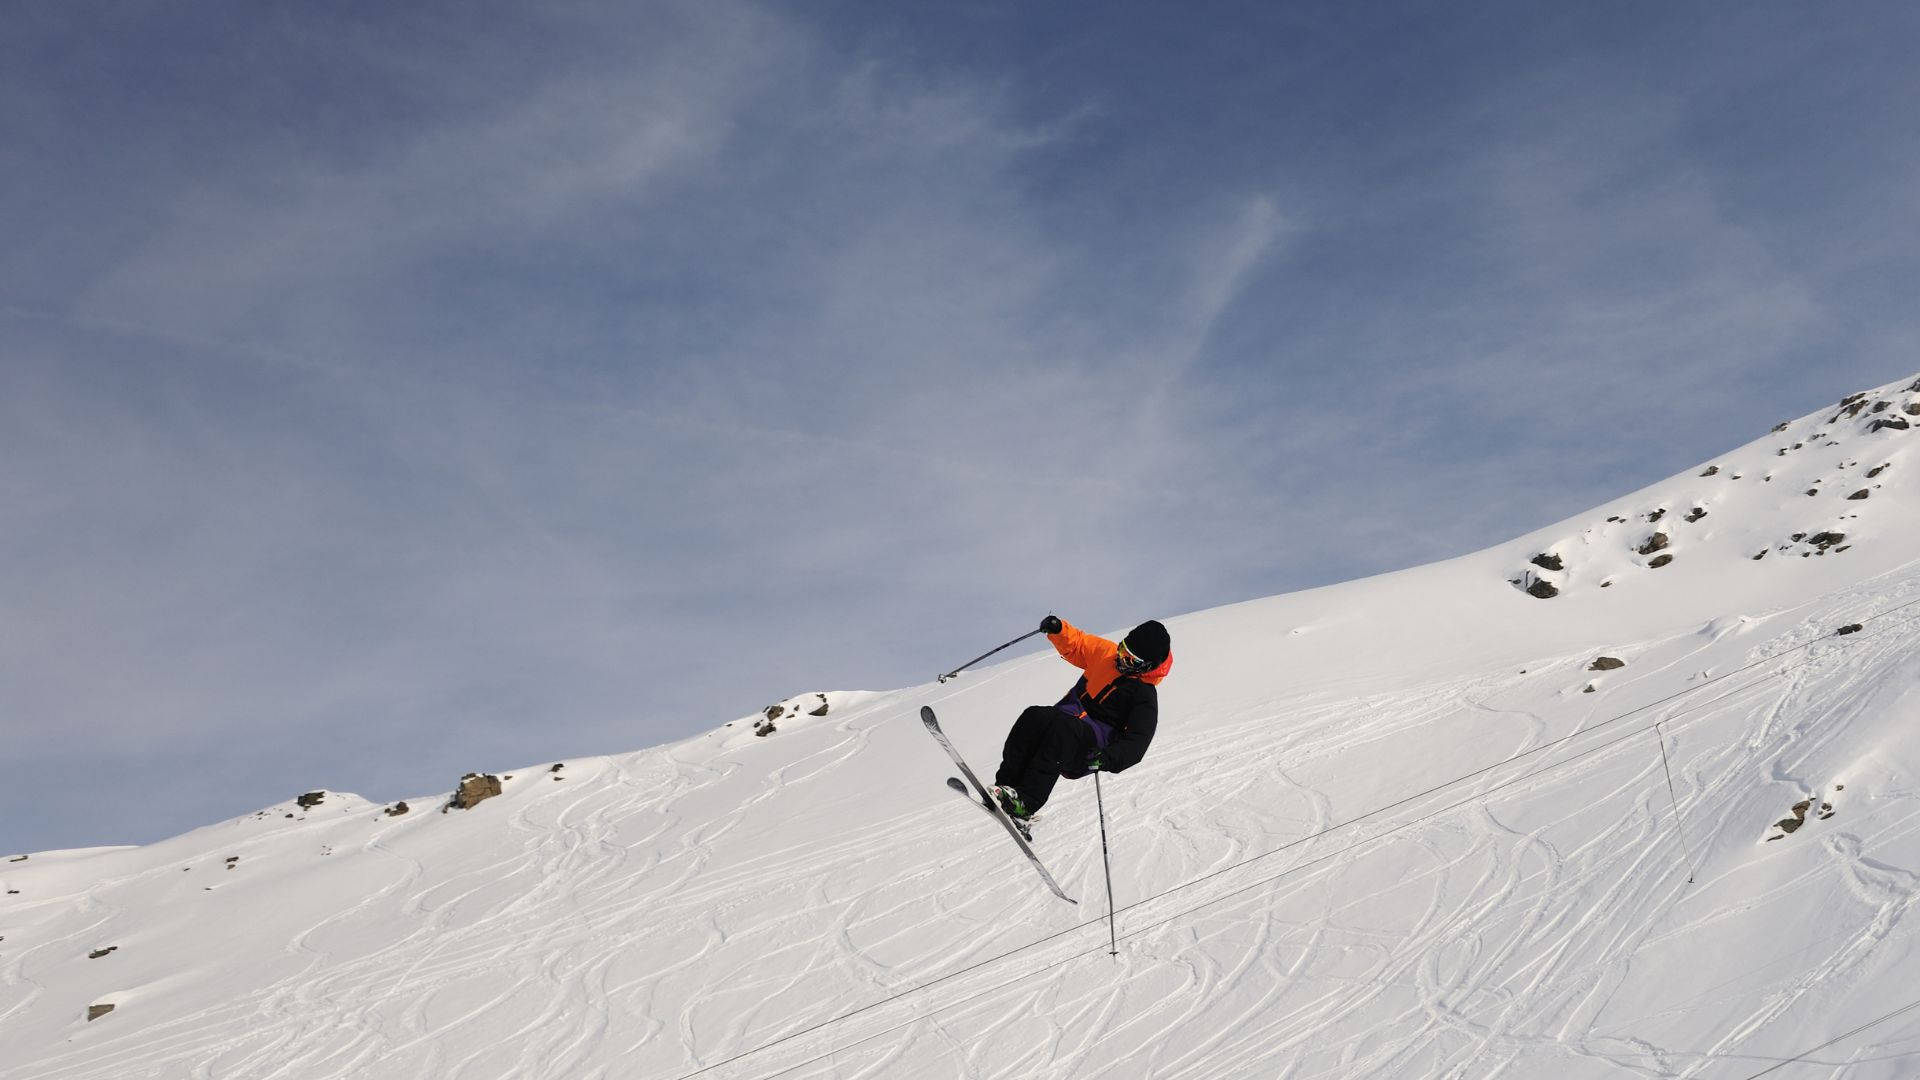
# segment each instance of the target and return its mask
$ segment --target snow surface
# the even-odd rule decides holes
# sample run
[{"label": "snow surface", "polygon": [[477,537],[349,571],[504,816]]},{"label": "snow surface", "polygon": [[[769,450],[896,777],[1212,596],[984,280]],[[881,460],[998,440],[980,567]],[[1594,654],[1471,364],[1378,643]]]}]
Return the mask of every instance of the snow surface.
[{"label": "snow surface", "polygon": [[[504,770],[502,796],[442,814],[447,794],[410,799],[406,815],[340,792],[307,809],[290,802],[145,847],[39,853],[0,864],[0,1072],[8,1080],[156,1077],[1432,1077],[1908,1077],[1920,1074],[1914,910],[1920,890],[1920,431],[1872,424],[1920,411],[1920,380],[1870,390],[1854,416],[1832,407],[1610,505],[1470,556],[1385,576],[1168,619],[1177,652],[1156,743],[1142,766],[1104,780],[1120,946],[1109,954],[1093,784],[1064,782],[1039,824],[1036,846],[1079,907],[1048,895],[999,829],[943,788],[950,766],[914,716],[927,703],[982,772],[1021,706],[1054,700],[1076,674],[1049,652],[888,693],[802,694],[763,737],[754,716],[645,752]],[[1521,591],[1542,577],[1560,591],[1548,600]],[[1666,549],[1638,554],[1657,530]]]}]

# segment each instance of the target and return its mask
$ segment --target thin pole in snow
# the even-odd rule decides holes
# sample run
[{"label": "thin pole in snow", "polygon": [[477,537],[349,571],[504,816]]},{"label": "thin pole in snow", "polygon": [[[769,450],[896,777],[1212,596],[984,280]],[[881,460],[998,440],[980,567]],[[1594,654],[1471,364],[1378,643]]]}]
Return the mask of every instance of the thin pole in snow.
[{"label": "thin pole in snow", "polygon": [[1695,873],[1692,859],[1684,828],[1684,821],[1679,808],[1661,724],[1656,724],[1654,728],[1659,744],[1676,825],[1676,829],[1689,871],[1688,884],[1695,883]]},{"label": "thin pole in snow", "polygon": [[1117,958],[1117,937],[1115,927],[1115,911],[1103,800],[1100,781],[1100,772],[1096,769],[1094,776],[1096,783],[1096,798],[1101,830],[1102,850],[1109,907],[1110,955]]}]

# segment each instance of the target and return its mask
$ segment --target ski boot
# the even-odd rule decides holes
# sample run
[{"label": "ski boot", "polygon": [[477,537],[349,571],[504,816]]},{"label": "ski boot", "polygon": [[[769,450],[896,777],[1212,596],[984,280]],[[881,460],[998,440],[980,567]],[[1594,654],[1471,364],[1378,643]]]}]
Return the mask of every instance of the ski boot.
[{"label": "ski boot", "polygon": [[1017,791],[1009,786],[994,786],[991,792],[999,806],[1006,814],[1024,838],[1031,842],[1033,816],[1026,808]]}]

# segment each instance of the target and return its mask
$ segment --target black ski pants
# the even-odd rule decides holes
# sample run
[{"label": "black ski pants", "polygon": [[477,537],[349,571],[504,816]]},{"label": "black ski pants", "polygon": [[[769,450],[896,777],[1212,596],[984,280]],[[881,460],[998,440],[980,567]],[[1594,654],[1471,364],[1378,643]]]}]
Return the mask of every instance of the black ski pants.
[{"label": "black ski pants", "polygon": [[1029,813],[1038,811],[1047,801],[1057,780],[1063,776],[1077,778],[1086,775],[1086,761],[1097,746],[1088,724],[1050,704],[1028,707],[1016,720],[1007,737],[1001,762],[995,776],[995,784],[1015,788]]}]

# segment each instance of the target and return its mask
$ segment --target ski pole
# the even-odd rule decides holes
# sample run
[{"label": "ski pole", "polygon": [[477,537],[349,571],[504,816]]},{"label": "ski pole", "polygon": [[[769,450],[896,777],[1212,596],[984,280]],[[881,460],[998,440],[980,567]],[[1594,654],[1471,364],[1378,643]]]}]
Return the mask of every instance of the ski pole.
[{"label": "ski pole", "polygon": [[969,661],[950,672],[938,676],[938,682],[943,684],[950,679],[956,677],[960,672],[1001,651],[1028,638],[1045,631],[1037,629],[1020,636],[984,654]]},{"label": "ski pole", "polygon": [[1115,916],[1110,863],[1104,814],[1104,807],[1100,781],[1100,771],[1096,769],[1094,773],[1096,784],[1096,798],[1099,815],[1102,845],[1103,862],[1109,905],[1110,954],[1117,958],[1117,939],[1115,927]]}]

